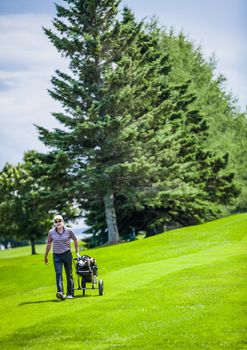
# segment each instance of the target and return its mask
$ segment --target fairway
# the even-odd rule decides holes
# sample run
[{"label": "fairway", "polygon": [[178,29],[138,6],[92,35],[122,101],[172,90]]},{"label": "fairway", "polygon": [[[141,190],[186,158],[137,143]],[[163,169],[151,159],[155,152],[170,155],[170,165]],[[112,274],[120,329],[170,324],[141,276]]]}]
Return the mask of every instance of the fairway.
[{"label": "fairway", "polygon": [[240,350],[247,349],[246,263],[247,239],[247,214],[239,214],[204,224],[175,230],[146,239],[87,251],[84,252],[96,258],[99,266],[99,278],[103,279],[105,284],[105,295],[100,297],[96,291],[86,291],[86,296],[82,297],[80,291],[75,291],[75,299],[62,302],[56,299],[55,276],[51,252],[48,267],[43,262],[44,246],[37,246],[38,255],[30,256],[30,247],[18,248],[0,252],[0,272],[1,276],[0,293],[0,349],[42,349],[52,350],[63,349],[108,350],[112,349],[207,350]]}]

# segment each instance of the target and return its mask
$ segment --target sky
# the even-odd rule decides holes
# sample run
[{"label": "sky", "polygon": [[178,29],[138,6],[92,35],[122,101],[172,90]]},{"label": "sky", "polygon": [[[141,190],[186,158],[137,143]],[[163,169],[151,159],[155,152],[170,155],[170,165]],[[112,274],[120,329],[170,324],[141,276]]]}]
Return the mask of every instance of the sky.
[{"label": "sky", "polygon": [[[38,151],[45,151],[45,147],[39,140],[34,124],[50,128],[57,127],[58,123],[50,113],[60,110],[60,105],[49,96],[47,89],[51,88],[50,79],[56,69],[66,70],[67,65],[42,31],[42,26],[51,27],[51,22],[55,14],[55,7],[52,0],[0,0],[0,123],[0,171],[6,162],[15,165],[23,160],[23,155],[27,150],[34,149]],[[215,54],[217,61],[217,73],[223,74],[227,79],[226,88],[239,100],[238,105],[244,111],[247,104],[247,48],[246,44],[247,30],[246,24],[247,6],[247,0],[122,0],[122,6],[126,5],[132,9],[138,19],[155,16],[158,18],[160,25],[168,28],[173,27],[176,33],[182,30],[197,46],[201,45],[205,58]],[[62,4],[63,0],[58,0],[57,3]]]}]

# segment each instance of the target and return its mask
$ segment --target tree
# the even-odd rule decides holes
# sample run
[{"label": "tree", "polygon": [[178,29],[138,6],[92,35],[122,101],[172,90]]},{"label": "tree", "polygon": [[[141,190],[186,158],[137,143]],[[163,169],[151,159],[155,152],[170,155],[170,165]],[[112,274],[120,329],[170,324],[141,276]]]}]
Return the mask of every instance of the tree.
[{"label": "tree", "polygon": [[[121,185],[115,197],[118,224],[122,233],[126,233],[130,226],[134,226],[140,229],[147,229],[151,233],[163,230],[163,224],[172,224],[189,225],[209,220],[227,213],[227,206],[234,204],[235,197],[239,194],[239,190],[234,181],[234,174],[229,167],[229,155],[209,146],[213,131],[208,114],[209,112],[198,98],[193,81],[185,82],[185,77],[191,77],[192,73],[189,69],[183,72],[184,76],[178,80],[180,70],[172,65],[172,59],[166,52],[166,64],[165,68],[158,59],[159,70],[152,60],[152,63],[143,67],[157,73],[148,78],[151,82],[147,86],[142,85],[149,98],[142,93],[141,106],[135,103],[135,95],[132,95],[131,102],[128,107],[129,113],[137,116],[136,123],[138,130],[138,140],[136,148],[141,148],[139,155],[143,162],[143,167],[138,167],[138,171],[129,177],[128,186]],[[103,231],[104,227],[100,213],[100,199],[96,198],[97,202],[89,206],[90,213],[89,223],[97,222],[97,226]],[[161,51],[164,47],[159,40],[160,33],[157,29],[148,34],[153,38],[152,47],[153,54],[162,58]],[[204,63],[205,82],[212,80],[211,68]],[[191,53],[190,65],[200,66]],[[134,67],[136,72],[132,72],[132,76],[139,75],[138,68]],[[220,96],[214,93],[220,104],[221,102]],[[164,67],[165,77],[161,74]],[[181,54],[181,61],[186,53]],[[217,114],[224,113],[218,109]],[[130,110],[133,103],[134,109]],[[210,82],[213,87],[214,82]]]},{"label": "tree", "polygon": [[181,33],[176,35],[171,31],[162,31],[161,40],[161,47],[169,52],[169,61],[171,65],[171,70],[169,74],[171,81],[177,84],[181,84],[188,80],[191,80],[191,88],[196,97],[194,104],[194,108],[201,111],[208,125],[208,137],[206,141],[207,146],[211,151],[216,152],[222,156],[228,152],[228,170],[235,173],[235,179],[239,183],[240,193],[230,210],[246,210],[247,206],[246,196],[247,186],[246,175],[245,169],[247,165],[247,155],[244,151],[246,142],[247,124],[246,112],[242,113],[239,111],[238,102],[226,89],[225,84],[226,80],[223,75],[217,75],[215,69],[217,65],[214,55],[208,61],[204,58],[200,47],[197,47]]},{"label": "tree", "polygon": [[[63,130],[57,129],[50,131],[42,127],[38,127],[41,140],[55,152],[64,152],[71,161],[68,172],[73,180],[70,187],[82,209],[89,211],[89,221],[96,220],[95,226],[104,231],[101,211],[105,210],[105,217],[108,230],[108,243],[119,242],[119,233],[116,216],[116,209],[119,222],[126,222],[125,218],[133,216],[130,212],[145,212],[146,223],[150,226],[171,220],[180,221],[185,224],[210,218],[219,212],[220,204],[230,202],[237,192],[233,179],[233,174],[219,174],[227,166],[227,156],[219,157],[206,149],[205,140],[208,135],[206,122],[197,109],[193,108],[196,99],[191,90],[191,83],[175,84],[170,77],[170,65],[169,56],[160,43],[160,31],[155,22],[146,25],[136,22],[130,10],[124,8],[121,21],[117,19],[117,7],[120,1],[96,1],[90,0],[80,1],[70,0],[68,9],[57,5],[57,17],[53,22],[56,32],[45,28],[45,32],[54,45],[70,62],[71,75],[57,71],[52,80],[54,89],[50,92],[51,96],[61,102],[65,112],[52,114],[65,126]],[[216,196],[212,193],[220,183],[221,187]],[[186,200],[190,204],[186,210]]]},{"label": "tree", "polygon": [[13,239],[27,239],[31,241],[32,254],[36,254],[35,247],[35,240],[36,240],[44,236],[44,232],[47,232],[49,223],[51,218],[47,212],[41,211],[39,207],[38,188],[37,184],[26,170],[22,164],[18,164],[15,168],[9,164],[6,164],[0,174],[0,196],[1,200],[0,205],[0,211],[1,221],[0,226],[1,232],[4,232],[4,236]]},{"label": "tree", "polygon": [[[148,212],[151,208],[151,227],[157,233],[157,226],[164,224],[178,223],[183,226],[199,223],[212,219],[222,214],[223,207],[232,202],[239,192],[237,187],[233,180],[235,174],[227,171],[228,159],[228,154],[222,156],[209,150],[207,145],[208,131],[208,125],[199,111],[193,108],[193,104],[196,98],[194,94],[189,92],[190,84],[186,83],[175,88],[173,93],[159,120],[161,126],[156,126],[157,130],[153,138],[145,137],[145,144],[149,155],[156,154],[156,170],[157,176],[153,183],[154,193],[147,195],[144,202]],[[146,222],[149,216],[145,212]]]},{"label": "tree", "polygon": [[[36,254],[35,245],[35,241],[46,236],[51,224],[53,215],[58,212],[61,213],[66,217],[73,217],[74,210],[71,202],[69,202],[69,198],[64,199],[61,189],[66,183],[66,174],[63,169],[67,168],[66,157],[60,154],[46,156],[46,169],[44,166],[44,155],[38,153],[34,151],[30,151],[25,154],[24,163],[14,166],[6,164],[0,174],[0,215],[1,219],[0,226],[0,231],[4,233],[4,237],[19,240],[30,240],[32,254]],[[50,165],[47,160],[48,156],[50,159]]]},{"label": "tree", "polygon": [[[137,141],[139,132],[136,120],[141,118],[146,113],[150,106],[149,101],[156,92],[154,88],[158,83],[155,79],[147,80],[153,77],[151,62],[155,62],[155,78],[161,70],[165,73],[166,69],[166,54],[159,54],[157,58],[153,46],[157,40],[157,36],[150,36],[142,31],[142,23],[137,24],[130,10],[124,8],[122,21],[117,20],[117,8],[119,1],[75,1],[71,0],[68,8],[57,6],[58,17],[53,22],[58,33],[45,29],[47,35],[58,50],[70,60],[71,75],[57,71],[52,80],[54,88],[50,93],[52,97],[60,101],[66,112],[53,114],[67,129],[50,131],[38,126],[41,140],[47,145],[56,150],[61,150],[66,153],[73,162],[71,171],[76,177],[77,196],[82,207],[87,207],[92,199],[99,198],[104,207],[108,233],[108,243],[114,243],[120,240],[117,224],[114,202],[114,196],[119,190],[120,184],[124,187],[130,173],[132,177],[141,170],[145,168],[144,160],[141,156],[141,146]],[[66,22],[59,19],[63,17]]]}]

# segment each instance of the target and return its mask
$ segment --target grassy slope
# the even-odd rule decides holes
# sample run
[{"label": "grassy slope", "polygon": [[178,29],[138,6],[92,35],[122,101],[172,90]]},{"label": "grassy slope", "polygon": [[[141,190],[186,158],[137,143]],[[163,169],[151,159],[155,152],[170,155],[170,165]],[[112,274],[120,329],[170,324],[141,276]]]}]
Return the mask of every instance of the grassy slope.
[{"label": "grassy slope", "polygon": [[55,277],[51,254],[49,266],[43,264],[43,247],[39,247],[39,255],[30,256],[30,248],[21,248],[0,252],[0,272],[1,276],[0,293],[0,349],[84,349],[88,350],[123,349],[169,349],[180,350],[201,349],[224,350],[247,349],[246,334],[247,326],[246,311],[246,280],[247,214],[241,214],[219,220],[202,225],[180,229],[142,240],[86,252],[97,258],[100,278],[105,281],[105,294],[102,298],[95,292],[87,291],[87,297],[82,297],[78,290],[74,299],[60,302],[55,299]]}]

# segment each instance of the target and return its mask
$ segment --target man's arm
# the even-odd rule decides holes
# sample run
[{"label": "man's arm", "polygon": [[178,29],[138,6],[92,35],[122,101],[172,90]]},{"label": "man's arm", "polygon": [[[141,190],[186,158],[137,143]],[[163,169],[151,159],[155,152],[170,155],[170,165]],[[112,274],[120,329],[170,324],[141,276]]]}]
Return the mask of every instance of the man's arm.
[{"label": "man's arm", "polygon": [[51,248],[52,243],[47,243],[46,248],[44,260],[45,264],[48,264],[48,254]]},{"label": "man's arm", "polygon": [[77,258],[80,258],[79,249],[78,241],[76,236],[72,230],[70,230],[70,239],[72,239],[74,243],[75,252],[77,256]]},{"label": "man's arm", "polygon": [[78,240],[76,239],[72,240],[74,241],[74,245],[76,254],[78,257],[79,253],[79,249]]}]

